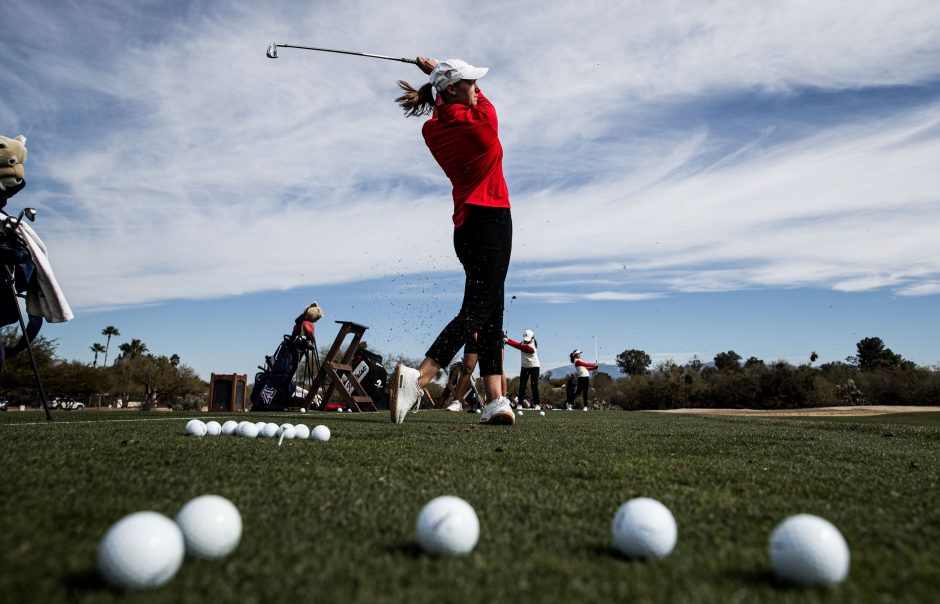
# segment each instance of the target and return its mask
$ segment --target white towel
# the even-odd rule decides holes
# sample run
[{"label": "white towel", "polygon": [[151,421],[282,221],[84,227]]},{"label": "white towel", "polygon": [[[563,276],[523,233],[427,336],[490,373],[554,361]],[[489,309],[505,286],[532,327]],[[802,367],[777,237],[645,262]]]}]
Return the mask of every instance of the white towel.
[{"label": "white towel", "polygon": [[21,221],[18,227],[19,232],[26,244],[36,268],[36,273],[40,292],[27,292],[26,303],[27,314],[34,316],[41,316],[50,323],[66,322],[75,317],[72,310],[58,284],[48,259],[46,247],[38,235],[25,221]]}]

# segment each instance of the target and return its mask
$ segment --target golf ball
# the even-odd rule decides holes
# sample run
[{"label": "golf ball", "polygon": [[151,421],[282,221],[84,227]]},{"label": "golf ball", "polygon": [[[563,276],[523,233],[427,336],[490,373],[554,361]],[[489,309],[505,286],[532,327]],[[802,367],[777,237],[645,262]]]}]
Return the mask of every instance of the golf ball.
[{"label": "golf ball", "polygon": [[677,527],[674,517],[667,507],[655,499],[642,497],[628,500],[617,511],[612,522],[612,537],[615,548],[623,555],[631,558],[652,559],[661,559],[669,555],[674,548],[677,538]]},{"label": "golf ball", "polygon": [[279,431],[279,425],[272,423],[266,423],[260,432],[260,436],[267,438],[273,438],[277,436]]},{"label": "golf ball", "polygon": [[304,424],[297,424],[294,426],[295,434],[295,438],[300,439],[309,439],[311,431],[309,427]]},{"label": "golf ball", "polygon": [[98,545],[97,556],[97,565],[99,572],[106,582],[115,587],[131,590],[143,590],[156,588],[165,584],[177,573],[184,556],[184,539],[179,527],[170,519],[158,513],[146,511],[126,516],[110,527]]},{"label": "golf ball", "polygon": [[446,555],[453,556],[466,554],[473,550],[479,538],[479,521],[473,507],[463,499],[453,496],[441,496],[432,500],[425,505],[418,516],[416,529],[418,542],[425,552],[435,555]]},{"label": "golf ball", "polygon": [[338,408],[337,411],[337,412],[342,413],[344,410],[342,408]]},{"label": "golf ball", "polygon": [[775,573],[780,579],[796,584],[809,586],[828,585],[836,585],[842,582],[848,574],[850,563],[850,552],[844,537],[834,525],[820,517],[808,514],[799,514],[786,519],[776,527],[770,538],[769,551],[772,567]]},{"label": "golf ball", "polygon": [[211,559],[227,556],[238,545],[242,532],[242,521],[239,511],[232,502],[223,497],[215,495],[204,495],[190,500],[179,511],[175,519],[183,535],[186,552],[193,557]]},{"label": "golf ball", "polygon": [[517,413],[518,416],[523,416],[524,414],[525,413],[521,410],[520,409]]},{"label": "golf ball", "polygon": [[196,419],[192,419],[187,422],[185,429],[186,434],[188,435],[200,437],[206,435],[207,431],[206,424],[200,420]]},{"label": "golf ball", "polygon": [[541,416],[545,416],[545,412],[544,411],[540,411],[539,414]]},{"label": "golf ball", "polygon": [[259,435],[259,430],[256,424],[249,422],[244,422],[239,425],[237,432],[239,436],[247,438],[255,438]]},{"label": "golf ball", "polygon": [[307,411],[307,409],[302,407],[301,409],[300,407],[300,413],[306,413]]},{"label": "golf ball", "polygon": [[221,425],[221,433],[224,435],[233,435],[238,427],[238,422],[232,421],[234,420],[230,420]]},{"label": "golf ball", "polygon": [[283,423],[279,428],[278,435],[279,437],[283,436],[283,438],[287,440],[291,440],[295,438],[296,432],[293,425],[289,423]]},{"label": "golf ball", "polygon": [[205,424],[206,426],[207,434],[211,436],[216,436],[220,435],[222,430],[222,426],[216,421],[210,421]]},{"label": "golf ball", "polygon": [[261,421],[257,421],[259,422],[255,422],[255,424],[258,429],[259,433],[264,427],[266,423]]},{"label": "golf ball", "polygon": [[329,440],[331,436],[331,433],[328,427],[324,425],[317,425],[311,432],[310,439],[316,441],[320,441],[324,442]]}]

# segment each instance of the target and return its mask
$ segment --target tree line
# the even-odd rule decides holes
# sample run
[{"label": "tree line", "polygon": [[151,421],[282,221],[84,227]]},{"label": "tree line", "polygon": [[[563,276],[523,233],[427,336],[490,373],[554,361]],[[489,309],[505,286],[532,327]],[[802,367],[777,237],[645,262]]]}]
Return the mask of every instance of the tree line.
[{"label": "tree line", "polygon": [[[180,357],[175,354],[169,356],[152,354],[145,343],[138,339],[133,339],[118,346],[119,353],[108,366],[107,359],[112,337],[121,335],[115,327],[107,326],[102,333],[107,339],[105,345],[95,343],[90,349],[96,354],[92,364],[60,359],[56,356],[56,341],[40,336],[32,342],[32,348],[47,399],[79,400],[92,407],[101,401],[139,401],[145,409],[159,406],[194,409],[204,404],[208,386],[191,367],[182,363]],[[35,378],[27,353],[25,352],[5,361],[0,377],[0,391],[11,403],[34,404],[39,402]],[[20,338],[15,327],[5,327],[0,332],[4,348],[11,346]],[[104,355],[104,363],[98,367],[98,355]]]},{"label": "tree line", "polygon": [[856,354],[842,361],[814,365],[819,356],[813,350],[807,363],[796,365],[783,361],[767,362],[752,356],[745,360],[734,350],[718,353],[709,366],[694,358],[683,366],[668,360],[649,370],[650,358],[642,350],[627,350],[617,356],[617,364],[626,379],[598,378],[595,382],[595,395],[625,409],[662,409],[687,407],[734,408],[746,407],[764,409],[873,404],[888,405],[940,405],[940,372],[937,367],[920,367],[893,351],[878,337],[867,337],[856,343]]}]

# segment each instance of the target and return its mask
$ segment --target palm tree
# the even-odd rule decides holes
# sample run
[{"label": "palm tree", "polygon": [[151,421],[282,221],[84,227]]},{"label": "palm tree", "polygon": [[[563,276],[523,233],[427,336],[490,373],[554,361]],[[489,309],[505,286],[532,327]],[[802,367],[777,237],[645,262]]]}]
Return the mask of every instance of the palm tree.
[{"label": "palm tree", "polygon": [[97,361],[99,353],[106,353],[106,347],[100,343],[95,343],[89,348],[94,352],[95,356],[94,358],[93,367],[97,367]]},{"label": "palm tree", "polygon": [[107,359],[111,336],[119,336],[120,334],[117,328],[112,325],[110,325],[103,329],[102,334],[107,337],[107,341],[105,347],[105,353],[104,359],[103,366],[107,366]]},{"label": "palm tree", "polygon": [[149,351],[145,343],[144,343],[139,339],[133,339],[128,343],[120,344],[119,348],[124,356],[131,359],[136,358],[145,354]]}]

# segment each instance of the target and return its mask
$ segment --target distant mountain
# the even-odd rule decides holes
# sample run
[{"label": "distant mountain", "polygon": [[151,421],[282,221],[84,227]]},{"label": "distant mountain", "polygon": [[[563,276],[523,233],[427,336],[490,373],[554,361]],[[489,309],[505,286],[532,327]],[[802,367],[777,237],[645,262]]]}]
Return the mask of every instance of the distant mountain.
[{"label": "distant mountain", "polygon": [[[547,374],[550,374],[551,379],[563,379],[568,375],[574,373],[574,368],[572,364],[568,364],[556,368],[550,369],[541,373],[542,378]],[[597,372],[606,373],[613,378],[618,378],[625,377],[625,375],[621,373],[619,367],[614,364],[609,364],[601,363]]]}]

